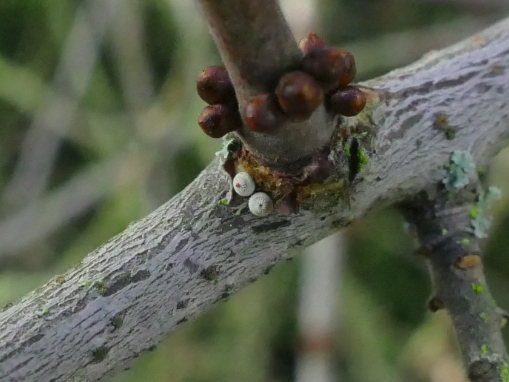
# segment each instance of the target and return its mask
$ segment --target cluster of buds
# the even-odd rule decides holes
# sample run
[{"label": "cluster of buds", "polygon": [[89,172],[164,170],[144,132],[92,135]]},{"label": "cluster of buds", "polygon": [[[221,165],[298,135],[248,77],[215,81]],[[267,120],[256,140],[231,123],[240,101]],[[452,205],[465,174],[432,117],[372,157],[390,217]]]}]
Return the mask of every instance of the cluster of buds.
[{"label": "cluster of buds", "polygon": [[224,66],[211,66],[202,71],[197,80],[197,88],[199,96],[210,105],[204,109],[199,118],[199,124],[204,132],[215,139],[241,127],[243,121],[247,127],[254,131],[267,133],[273,131],[284,121],[298,122],[307,120],[316,109],[323,103],[328,111],[345,116],[354,116],[364,108],[366,101],[364,93],[358,88],[350,85],[356,74],[355,59],[349,52],[328,46],[315,34],[311,32],[307,37],[300,41],[299,46],[303,54],[301,70],[289,72],[283,75],[273,91],[252,97],[242,111],[242,119],[240,114],[235,92],[227,71]]}]

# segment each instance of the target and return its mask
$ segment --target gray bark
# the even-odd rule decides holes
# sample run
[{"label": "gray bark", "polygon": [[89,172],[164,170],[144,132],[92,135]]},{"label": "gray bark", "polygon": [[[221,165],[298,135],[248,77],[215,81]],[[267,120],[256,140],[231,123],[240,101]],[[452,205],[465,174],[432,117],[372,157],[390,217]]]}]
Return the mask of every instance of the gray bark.
[{"label": "gray bark", "polygon": [[[454,150],[469,151],[479,166],[485,166],[509,138],[509,18],[479,35],[440,52],[429,54],[417,63],[361,85],[372,89],[369,108],[357,118],[350,118],[346,123],[369,133],[364,139],[370,161],[349,187],[349,200],[343,203],[329,197],[322,198],[317,205],[289,217],[275,214],[265,218],[255,218],[244,209],[237,216],[231,207],[220,203],[229,188],[227,176],[221,171],[217,158],[185,190],[144,219],[130,226],[126,230],[86,257],[80,265],[36,290],[0,314],[0,381],[99,381],[129,367],[138,355],[152,348],[181,325],[269,270],[273,265],[292,256],[295,250],[311,244],[371,210],[409,197],[427,186],[439,183],[445,175],[444,165]],[[437,114],[445,115],[449,124],[456,129],[456,137],[450,141],[434,124]],[[339,172],[346,173],[348,169],[338,168]]]}]

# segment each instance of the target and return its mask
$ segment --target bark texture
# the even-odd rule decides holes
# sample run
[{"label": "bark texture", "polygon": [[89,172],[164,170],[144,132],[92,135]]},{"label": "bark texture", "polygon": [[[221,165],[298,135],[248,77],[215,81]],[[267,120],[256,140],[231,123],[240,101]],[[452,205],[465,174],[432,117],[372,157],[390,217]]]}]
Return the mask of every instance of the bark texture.
[{"label": "bark texture", "polygon": [[[469,151],[478,165],[484,166],[502,147],[509,136],[509,19],[476,36],[440,52],[431,53],[415,64],[363,84],[369,95],[369,105],[360,116],[342,121],[345,125],[368,132],[359,139],[369,161],[348,187],[348,199],[339,203],[336,197],[324,193],[311,208],[288,217],[276,214],[261,219],[250,215],[245,208],[237,215],[232,207],[221,203],[229,188],[229,182],[217,158],[183,191],[150,215],[131,226],[85,258],[80,265],[36,290],[0,313],[0,381],[16,382],[99,381],[129,367],[138,355],[150,349],[183,324],[269,270],[275,264],[292,256],[294,250],[309,245],[375,208],[408,198],[427,186],[441,182],[445,174],[444,165],[454,150]],[[445,115],[449,126],[456,131],[454,139],[448,140],[436,121],[438,115]],[[346,173],[349,169],[338,166],[337,172]]]}]

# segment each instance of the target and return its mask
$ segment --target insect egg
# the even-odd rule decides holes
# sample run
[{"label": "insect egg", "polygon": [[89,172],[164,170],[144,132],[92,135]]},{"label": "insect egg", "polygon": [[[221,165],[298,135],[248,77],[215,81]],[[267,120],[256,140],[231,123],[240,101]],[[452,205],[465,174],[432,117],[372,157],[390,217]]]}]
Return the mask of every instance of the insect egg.
[{"label": "insect egg", "polygon": [[244,172],[238,172],[233,179],[233,187],[235,191],[238,195],[246,197],[252,195],[255,189],[255,183],[252,177],[248,173]]},{"label": "insect egg", "polygon": [[273,203],[269,196],[265,193],[261,192],[257,192],[251,196],[248,202],[248,206],[251,213],[257,216],[261,217],[269,215],[273,210]]}]

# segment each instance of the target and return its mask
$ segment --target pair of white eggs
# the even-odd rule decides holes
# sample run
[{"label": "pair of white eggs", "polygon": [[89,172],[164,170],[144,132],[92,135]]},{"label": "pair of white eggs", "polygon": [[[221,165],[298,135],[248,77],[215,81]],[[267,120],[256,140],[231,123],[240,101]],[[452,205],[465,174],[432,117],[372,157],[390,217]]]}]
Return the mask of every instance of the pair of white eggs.
[{"label": "pair of white eggs", "polygon": [[257,216],[261,217],[269,215],[273,210],[273,203],[268,194],[261,192],[254,193],[256,184],[251,176],[246,172],[238,172],[233,179],[233,190],[239,195],[245,197],[249,196],[248,207],[251,213]]}]

